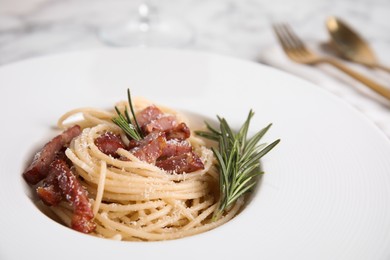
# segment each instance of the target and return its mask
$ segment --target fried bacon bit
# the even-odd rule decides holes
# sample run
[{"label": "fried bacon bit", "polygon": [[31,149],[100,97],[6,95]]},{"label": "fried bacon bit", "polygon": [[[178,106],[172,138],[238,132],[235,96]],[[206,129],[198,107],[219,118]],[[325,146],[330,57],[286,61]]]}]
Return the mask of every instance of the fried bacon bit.
[{"label": "fried bacon bit", "polygon": [[95,144],[101,152],[102,152],[115,158],[119,157],[117,153],[116,153],[119,148],[125,148],[125,145],[120,136],[115,134],[111,132],[105,132],[104,134],[95,139]]},{"label": "fried bacon bit", "polygon": [[142,130],[147,134],[148,134],[155,131],[159,131],[164,132],[173,129],[177,124],[176,119],[174,116],[166,115],[168,116],[163,116],[158,118],[151,121],[147,124],[142,127]]},{"label": "fried bacon bit", "polygon": [[73,209],[73,213],[71,225],[72,229],[85,233],[90,233],[95,229],[96,225],[92,220],[94,215],[87,195],[87,192],[72,172],[69,167],[65,161],[60,159],[57,159],[52,162],[50,166],[49,175],[53,175],[56,180],[52,183],[53,187],[57,184],[62,196],[67,201],[72,205]]},{"label": "fried bacon bit", "polygon": [[[136,117],[139,124],[144,133],[148,134],[146,138],[148,144],[147,148],[139,142],[130,142],[131,151],[135,156],[144,161],[151,162],[155,162],[157,166],[167,171],[177,173],[192,172],[200,169],[204,169],[204,165],[200,158],[194,153],[192,148],[188,141],[186,141],[190,136],[190,130],[184,122],[178,124],[177,119],[171,115],[166,115],[159,109],[156,106],[152,105],[139,112]],[[158,132],[158,141],[151,142],[149,138],[156,136]],[[147,156],[150,152],[153,156]]]},{"label": "fried bacon bit", "polygon": [[135,156],[141,160],[150,163],[155,163],[158,158],[162,155],[163,150],[166,145],[166,141],[165,136],[163,132],[153,132],[148,135],[142,140],[138,141],[138,145],[129,151],[133,153],[134,157]]},{"label": "fried bacon bit", "polygon": [[137,121],[140,127],[142,127],[154,120],[164,115],[162,111],[160,109],[153,105],[147,107],[138,113],[136,116]]},{"label": "fried bacon bit", "polygon": [[39,197],[47,206],[56,206],[60,201],[65,200],[69,202],[73,207],[72,228],[80,232],[89,233],[95,229],[96,225],[92,220],[93,214],[88,198],[87,192],[70,169],[69,162],[65,154],[65,149],[72,139],[78,136],[81,132],[80,126],[75,125],[54,138],[43,147],[41,151],[36,154],[33,161],[22,175],[28,183],[33,185],[43,180],[36,190]]},{"label": "fried bacon bit", "polygon": [[[48,173],[46,178],[43,180],[41,185],[37,187],[36,191],[38,196],[46,205],[51,206],[56,206],[63,198],[61,191],[59,187],[57,178],[56,177],[55,172],[51,170],[52,166],[52,162],[48,169]],[[56,155],[54,160],[63,160],[68,166],[71,165],[71,161],[67,158],[65,153],[66,147],[63,147]]]},{"label": "fried bacon bit", "polygon": [[189,142],[184,140],[185,141],[175,140],[177,139],[166,140],[166,145],[163,150],[160,158],[158,159],[161,160],[168,158],[172,156],[181,155],[179,154],[187,153],[192,151],[192,148]]},{"label": "fried bacon bit", "polygon": [[75,125],[54,138],[42,148],[42,150],[37,153],[34,157],[33,162],[28,166],[26,170],[23,174],[24,179],[30,184],[36,184],[47,176],[49,166],[56,156],[57,153],[75,137],[81,133],[81,128],[77,125]]},{"label": "fried bacon bit", "polygon": [[160,109],[153,105],[147,107],[138,113],[136,116],[138,123],[142,130],[146,135],[154,131],[163,132],[173,129],[177,124],[176,119],[174,116],[170,115],[165,115]]},{"label": "fried bacon bit", "polygon": [[44,180],[41,186],[39,186],[36,190],[38,197],[48,206],[56,206],[62,199],[62,194],[60,188],[59,190],[58,181],[54,173],[54,172],[49,170],[49,172],[48,176]]},{"label": "fried bacon bit", "polygon": [[169,158],[159,161],[156,162],[156,166],[165,170],[169,172],[178,173],[182,173],[187,172],[187,173],[202,169],[204,169],[204,164],[196,154],[192,152],[187,152],[189,153],[185,153],[169,157]]},{"label": "fried bacon bit", "polygon": [[45,185],[37,188],[36,191],[38,195],[39,198],[48,206],[53,206],[58,205],[58,203],[62,200],[62,196],[60,190],[58,190],[57,186],[52,184],[48,185],[48,184]]},{"label": "fried bacon bit", "polygon": [[105,133],[96,139],[95,143],[102,152],[117,158],[122,159],[116,152],[118,148],[128,149],[132,154],[141,160],[148,163],[152,163],[166,171],[178,173],[191,172],[205,168],[199,156],[194,153],[191,144],[187,141],[191,133],[189,128],[184,122],[178,123],[176,117],[164,114],[160,109],[153,105],[145,108],[136,115],[138,123],[141,128],[143,133],[146,137],[140,141],[130,140],[127,146],[123,143],[120,137],[109,132]]},{"label": "fried bacon bit", "polygon": [[166,132],[166,136],[167,140],[176,139],[181,140],[185,140],[189,138],[190,136],[190,130],[187,125],[183,122],[182,122],[175,127],[167,131]]}]

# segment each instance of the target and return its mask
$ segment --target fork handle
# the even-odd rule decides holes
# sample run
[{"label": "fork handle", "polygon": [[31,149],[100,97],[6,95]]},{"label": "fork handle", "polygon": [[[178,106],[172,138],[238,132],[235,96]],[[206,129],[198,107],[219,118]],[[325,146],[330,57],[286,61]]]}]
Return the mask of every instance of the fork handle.
[{"label": "fork handle", "polygon": [[385,66],[381,64],[374,64],[373,67],[383,70],[389,73],[390,73],[390,67]]},{"label": "fork handle", "polygon": [[353,70],[341,63],[336,60],[332,59],[325,59],[324,61],[334,66],[347,74],[353,78],[359,81],[367,86],[377,93],[390,100],[390,89],[389,89],[382,85],[368,78],[360,73]]}]

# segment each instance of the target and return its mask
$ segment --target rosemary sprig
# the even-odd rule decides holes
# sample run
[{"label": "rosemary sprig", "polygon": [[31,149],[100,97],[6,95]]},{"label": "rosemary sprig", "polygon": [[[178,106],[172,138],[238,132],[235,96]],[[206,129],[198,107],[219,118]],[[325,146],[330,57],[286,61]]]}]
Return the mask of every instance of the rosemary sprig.
[{"label": "rosemary sprig", "polygon": [[134,110],[131,98],[131,94],[129,89],[127,89],[127,93],[128,101],[130,109],[133,119],[131,119],[126,105],[124,115],[119,110],[115,105],[115,109],[118,115],[118,117],[112,118],[112,121],[116,124],[124,131],[128,138],[133,139],[138,141],[144,138],[143,133],[137,121]]},{"label": "rosemary sprig", "polygon": [[270,124],[248,139],[247,137],[250,123],[254,113],[251,109],[246,120],[237,133],[233,132],[227,121],[223,118],[217,116],[219,123],[219,129],[216,129],[206,122],[207,131],[195,131],[197,135],[218,142],[218,149],[212,148],[213,152],[217,158],[220,175],[219,181],[220,197],[218,208],[214,213],[213,219],[216,220],[222,216],[223,212],[236,202],[238,198],[253,188],[257,182],[257,177],[263,173],[260,168],[260,159],[279,143],[280,139],[277,140],[268,145],[264,143],[258,144],[261,139],[273,124]]}]

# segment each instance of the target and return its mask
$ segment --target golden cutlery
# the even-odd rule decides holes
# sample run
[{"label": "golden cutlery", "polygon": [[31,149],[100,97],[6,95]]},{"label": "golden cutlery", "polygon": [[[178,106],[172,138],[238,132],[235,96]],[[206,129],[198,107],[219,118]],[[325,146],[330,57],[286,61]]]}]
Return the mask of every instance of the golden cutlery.
[{"label": "golden cutlery", "polygon": [[305,45],[293,31],[289,25],[283,24],[273,24],[273,29],[283,49],[289,58],[294,61],[300,63],[304,64],[313,65],[320,63],[327,63],[332,65],[357,80],[364,84],[379,94],[388,99],[390,99],[390,90],[383,86],[355,71],[349,68],[335,59],[328,57],[324,56],[320,56],[308,49]]},{"label": "golden cutlery", "polygon": [[331,37],[331,46],[335,48],[343,57],[354,62],[362,64],[372,68],[378,68],[390,72],[390,68],[380,64],[373,51],[366,40],[360,35],[344,22],[340,19],[335,17],[329,17],[326,22],[326,26]]}]

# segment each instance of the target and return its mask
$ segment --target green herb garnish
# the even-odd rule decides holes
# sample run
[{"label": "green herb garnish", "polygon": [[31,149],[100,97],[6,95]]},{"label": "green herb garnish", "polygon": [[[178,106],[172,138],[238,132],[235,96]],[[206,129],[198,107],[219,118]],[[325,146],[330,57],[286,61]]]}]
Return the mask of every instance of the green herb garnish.
[{"label": "green herb garnish", "polygon": [[133,139],[138,141],[142,139],[144,137],[136,118],[131,98],[130,90],[128,88],[127,90],[128,102],[133,119],[131,119],[126,105],[124,115],[119,110],[115,105],[115,109],[118,115],[118,117],[113,118],[112,121],[117,125],[124,131],[128,138]]},{"label": "green herb garnish", "polygon": [[216,157],[218,162],[218,167],[220,171],[219,185],[220,193],[220,198],[218,208],[214,213],[213,219],[216,220],[222,216],[223,212],[236,202],[238,198],[253,188],[257,182],[257,176],[263,174],[260,167],[260,159],[279,143],[280,139],[277,140],[268,145],[264,143],[258,144],[261,139],[271,126],[271,123],[266,127],[248,139],[247,136],[251,119],[255,113],[250,109],[248,117],[237,133],[234,133],[225,119],[217,116],[219,123],[219,130],[214,128],[206,122],[207,131],[195,131],[198,135],[208,139],[213,140],[218,142],[218,149],[211,148]]}]

